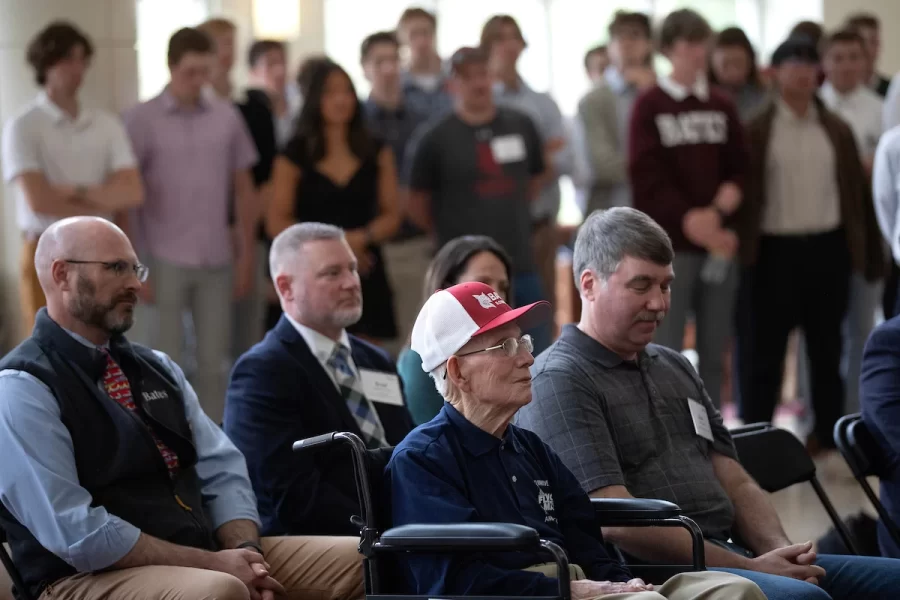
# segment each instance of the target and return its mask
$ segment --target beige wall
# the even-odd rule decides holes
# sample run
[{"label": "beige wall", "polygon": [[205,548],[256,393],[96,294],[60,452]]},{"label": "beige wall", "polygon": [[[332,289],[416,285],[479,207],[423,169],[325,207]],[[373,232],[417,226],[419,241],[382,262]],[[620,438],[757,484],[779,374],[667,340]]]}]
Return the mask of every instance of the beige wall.
[{"label": "beige wall", "polygon": [[900,0],[823,0],[823,7],[824,23],[827,29],[840,26],[848,15],[855,12],[871,12],[880,18],[882,29],[882,49],[879,70],[890,76],[900,71]]},{"label": "beige wall", "polygon": [[[254,38],[252,18],[252,0],[209,0],[210,15],[222,16],[234,22],[238,27],[236,63],[233,73],[233,82],[236,90],[246,87],[248,66],[246,60],[246,53]],[[297,0],[300,4],[301,27],[300,34],[296,39],[286,40],[289,50],[289,63],[294,70],[305,56],[324,51],[324,0]]]},{"label": "beige wall", "polygon": [[[82,98],[85,105],[117,112],[135,103],[138,95],[135,10],[135,2],[126,0],[0,0],[0,83],[0,123],[4,123],[38,93],[30,69],[25,62],[25,48],[31,36],[54,19],[68,19],[83,29],[93,41],[95,54],[83,88]],[[20,237],[16,227],[11,197],[5,185],[0,190],[0,350],[13,344],[23,335],[18,304],[18,266]]]}]

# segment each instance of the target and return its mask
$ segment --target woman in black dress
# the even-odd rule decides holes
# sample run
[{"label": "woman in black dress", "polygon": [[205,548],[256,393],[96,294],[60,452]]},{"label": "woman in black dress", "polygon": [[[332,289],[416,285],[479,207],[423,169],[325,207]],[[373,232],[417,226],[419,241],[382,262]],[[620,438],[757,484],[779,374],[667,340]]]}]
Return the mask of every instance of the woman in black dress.
[{"label": "woman in black dress", "polygon": [[356,92],[348,75],[340,66],[330,61],[321,61],[312,68],[295,135],[275,161],[272,179],[272,196],[266,219],[266,230],[272,238],[296,222],[322,222],[342,227],[358,261],[363,295],[363,316],[357,324],[348,328],[349,332],[375,342],[394,339],[397,334],[392,295],[379,245],[394,237],[401,223],[396,167],[391,149],[372,137],[365,126]]}]

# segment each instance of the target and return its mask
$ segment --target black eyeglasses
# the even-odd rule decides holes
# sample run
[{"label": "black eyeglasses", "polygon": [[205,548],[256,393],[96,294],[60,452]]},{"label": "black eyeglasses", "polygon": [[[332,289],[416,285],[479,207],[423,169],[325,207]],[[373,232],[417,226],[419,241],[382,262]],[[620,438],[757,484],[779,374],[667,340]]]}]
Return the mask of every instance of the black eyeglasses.
[{"label": "black eyeglasses", "polygon": [[120,277],[132,271],[133,271],[139,282],[143,283],[147,280],[149,273],[149,267],[140,263],[132,263],[124,260],[114,261],[98,261],[70,260],[66,259],[64,262],[72,264],[96,264],[101,265],[107,270]]},{"label": "black eyeglasses", "polygon": [[527,352],[532,353],[534,348],[533,343],[533,339],[530,335],[526,334],[517,339],[512,337],[504,340],[501,344],[479,350],[456,355],[460,357],[493,350],[502,349],[508,357],[512,357],[516,355],[520,347],[524,347]]}]

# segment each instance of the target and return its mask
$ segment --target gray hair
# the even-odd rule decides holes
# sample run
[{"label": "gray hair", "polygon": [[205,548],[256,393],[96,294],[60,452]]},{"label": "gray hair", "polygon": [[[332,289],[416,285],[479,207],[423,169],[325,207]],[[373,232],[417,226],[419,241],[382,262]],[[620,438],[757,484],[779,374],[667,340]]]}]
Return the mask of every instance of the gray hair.
[{"label": "gray hair", "polygon": [[452,404],[456,402],[460,396],[460,391],[452,382],[447,375],[447,362],[444,362],[428,373],[433,381],[436,389],[444,400]]},{"label": "gray hair", "polygon": [[344,239],[344,231],[340,228],[333,225],[315,222],[305,222],[292,225],[277,235],[272,244],[269,254],[269,264],[270,272],[273,278],[283,271],[287,263],[294,259],[305,243],[315,241]]},{"label": "gray hair", "polygon": [[580,276],[587,269],[593,270],[604,281],[608,280],[625,257],[631,257],[661,265],[670,265],[675,257],[670,238],[658,223],[641,211],[626,207],[617,207],[612,209],[594,211],[584,222],[579,229],[575,243],[573,259],[573,269],[576,286],[580,289]]}]

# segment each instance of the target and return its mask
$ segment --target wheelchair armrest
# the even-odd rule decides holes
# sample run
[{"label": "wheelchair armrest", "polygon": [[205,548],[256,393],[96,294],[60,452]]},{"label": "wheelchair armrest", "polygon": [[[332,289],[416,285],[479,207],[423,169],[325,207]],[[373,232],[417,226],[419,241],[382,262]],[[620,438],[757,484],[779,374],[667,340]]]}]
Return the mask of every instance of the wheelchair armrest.
[{"label": "wheelchair armrest", "polygon": [[437,550],[458,550],[525,551],[534,550],[540,547],[540,539],[536,530],[523,525],[502,523],[464,523],[462,524],[412,524],[395,527],[383,532],[380,538],[380,544],[384,549],[399,550],[423,550],[427,548]]},{"label": "wheelchair armrest", "polygon": [[651,520],[668,519],[675,518],[681,515],[681,510],[678,505],[664,500],[639,498],[591,498],[591,502],[594,508],[597,521],[602,524],[610,524],[620,521]]}]

